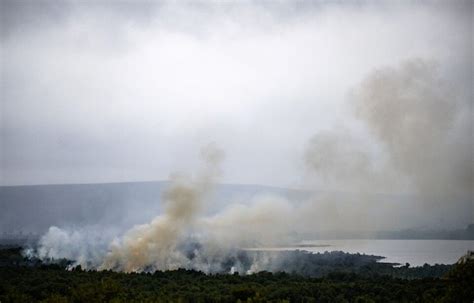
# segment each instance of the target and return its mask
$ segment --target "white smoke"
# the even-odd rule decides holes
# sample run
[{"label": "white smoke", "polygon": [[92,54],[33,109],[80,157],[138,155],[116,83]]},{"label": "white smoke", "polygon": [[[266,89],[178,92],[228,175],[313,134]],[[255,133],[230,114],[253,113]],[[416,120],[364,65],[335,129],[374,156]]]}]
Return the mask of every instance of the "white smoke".
[{"label": "white smoke", "polygon": [[53,226],[40,238],[36,252],[32,252],[31,249],[26,252],[28,256],[34,256],[46,261],[52,261],[60,259],[72,260],[74,265],[80,265],[86,269],[93,269],[98,267],[101,263],[108,249],[108,244],[119,231],[110,227],[106,228],[99,226],[90,226],[78,228],[61,228]]}]

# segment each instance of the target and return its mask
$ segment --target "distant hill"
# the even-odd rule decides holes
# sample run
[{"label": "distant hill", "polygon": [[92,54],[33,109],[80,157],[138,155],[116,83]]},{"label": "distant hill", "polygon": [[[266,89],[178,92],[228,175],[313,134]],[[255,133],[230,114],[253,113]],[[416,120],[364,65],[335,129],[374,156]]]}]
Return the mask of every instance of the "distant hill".
[{"label": "distant hill", "polygon": [[[164,189],[169,185],[169,181],[158,181],[154,182],[138,182],[91,184],[34,185],[28,186],[0,186],[0,233],[30,233],[41,234],[52,225],[63,226],[79,226],[91,224],[130,226],[147,222],[161,212],[161,195]],[[305,197],[310,194],[301,191],[256,185],[244,185],[222,184],[217,186],[215,193],[211,198],[216,203],[209,203],[208,213],[214,212],[231,202],[237,202],[244,203],[256,195],[266,193],[282,195],[293,199]]]},{"label": "distant hill", "polygon": [[[0,238],[28,238],[43,234],[50,226],[73,227],[91,225],[119,227],[126,230],[134,225],[148,222],[162,211],[161,195],[169,184],[167,180],[153,182],[136,182],[114,183],[13,186],[0,186]],[[313,192],[257,185],[218,184],[206,207],[207,214],[212,214],[233,203],[247,204],[256,196],[264,194],[272,194],[284,197],[295,203],[320,195],[328,195],[324,191]],[[368,233],[355,230],[316,231],[299,236],[303,239],[333,239],[364,238],[395,239],[474,239],[474,224],[465,229],[443,230],[438,227],[432,229],[428,228],[374,231]],[[393,215],[393,204],[397,205],[399,211],[398,215],[407,218],[414,213],[413,197],[400,195],[387,195],[377,194],[370,198],[378,203],[364,209],[367,219],[387,220],[387,214]],[[338,192],[333,204],[343,211],[349,200],[350,193]],[[417,221],[411,218],[412,222]]]}]

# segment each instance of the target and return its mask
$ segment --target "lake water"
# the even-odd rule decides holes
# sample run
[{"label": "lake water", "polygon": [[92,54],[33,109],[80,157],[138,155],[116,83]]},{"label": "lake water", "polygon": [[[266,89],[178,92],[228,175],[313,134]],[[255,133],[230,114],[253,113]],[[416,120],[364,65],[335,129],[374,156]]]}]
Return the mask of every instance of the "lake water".
[{"label": "lake water", "polygon": [[474,250],[474,241],[470,240],[356,240],[353,239],[349,240],[328,240],[306,241],[302,242],[303,245],[296,247],[285,247],[271,248],[271,250],[304,250],[314,252],[337,251],[342,251],[352,253],[361,253],[382,256],[386,258],[380,262],[390,262],[404,264],[408,262],[412,266],[420,266],[426,263],[431,264],[453,264],[463,255],[469,250]]}]

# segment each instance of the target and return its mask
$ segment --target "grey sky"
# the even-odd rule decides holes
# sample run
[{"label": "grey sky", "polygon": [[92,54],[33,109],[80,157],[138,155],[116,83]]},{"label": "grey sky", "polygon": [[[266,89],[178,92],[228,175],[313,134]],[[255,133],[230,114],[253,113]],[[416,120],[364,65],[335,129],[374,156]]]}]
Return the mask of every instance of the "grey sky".
[{"label": "grey sky", "polygon": [[223,164],[223,182],[252,183],[297,187],[304,186],[303,154],[309,139],[320,130],[348,127],[364,136],[365,129],[349,114],[346,105],[351,94],[369,72],[382,66],[397,65],[402,60],[419,57],[438,62],[443,76],[456,83],[454,89],[466,98],[472,98],[472,3],[468,1],[435,1],[351,2],[347,4],[330,4],[323,2],[258,1],[254,2],[167,2],[9,1],[1,0],[1,142],[0,184],[83,183],[166,179],[172,171],[193,171],[197,165],[199,147],[213,141],[225,150],[226,158]]}]

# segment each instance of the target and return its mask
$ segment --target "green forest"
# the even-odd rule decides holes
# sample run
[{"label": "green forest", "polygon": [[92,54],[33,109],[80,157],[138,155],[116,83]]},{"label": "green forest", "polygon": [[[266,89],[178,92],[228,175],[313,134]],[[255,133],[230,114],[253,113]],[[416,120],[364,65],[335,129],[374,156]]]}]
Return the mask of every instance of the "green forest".
[{"label": "green forest", "polygon": [[[199,271],[181,269],[170,271],[158,271],[146,273],[124,273],[109,271],[84,270],[79,266],[70,268],[71,262],[66,260],[46,264],[42,262],[29,260],[21,256],[21,248],[0,249],[0,303],[11,302],[472,302],[474,298],[474,261],[463,264],[414,267],[405,266],[395,267],[391,264],[377,262],[377,258],[363,255],[341,253],[312,254],[295,251],[297,263],[290,272],[261,272],[253,274],[217,274],[207,275]],[[308,269],[306,273],[295,271],[300,266]]]}]

